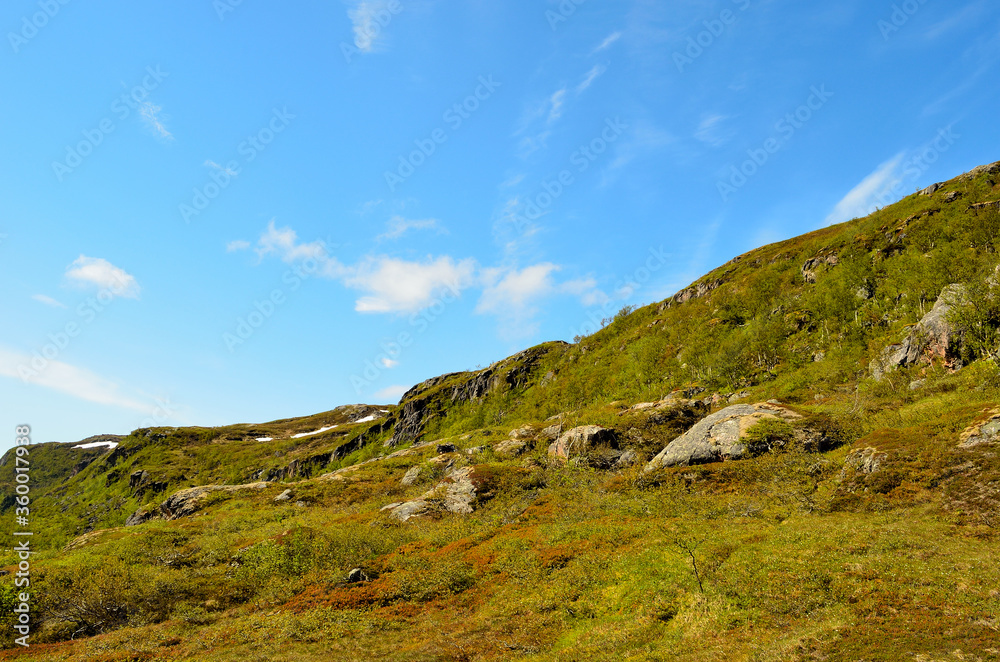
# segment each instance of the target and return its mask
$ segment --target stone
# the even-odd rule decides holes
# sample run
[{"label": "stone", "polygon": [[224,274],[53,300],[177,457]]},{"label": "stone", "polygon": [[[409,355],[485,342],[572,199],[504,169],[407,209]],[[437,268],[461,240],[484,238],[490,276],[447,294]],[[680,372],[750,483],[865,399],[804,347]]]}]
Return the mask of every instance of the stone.
[{"label": "stone", "polygon": [[148,472],[142,470],[138,470],[130,475],[129,484],[130,489],[134,490],[148,483],[150,479]]},{"label": "stone", "polygon": [[908,390],[913,391],[919,390],[926,385],[926,379],[913,380],[908,386]]},{"label": "stone", "polygon": [[882,464],[887,457],[887,454],[870,447],[869,448],[861,449],[854,451],[847,455],[845,459],[845,469],[851,469],[857,473],[869,475],[879,470]]},{"label": "stone", "polygon": [[280,494],[273,498],[273,502],[279,502],[289,501],[292,497],[292,489],[286,489]]},{"label": "stone", "polygon": [[958,191],[951,191],[945,195],[944,200],[946,203],[950,203],[954,202],[959,199],[962,195],[962,193]]},{"label": "stone", "polygon": [[437,445],[436,452],[440,454],[453,453],[457,451],[457,447],[453,444],[447,443]]},{"label": "stone", "polygon": [[401,484],[404,486],[411,486],[417,482],[422,471],[422,467],[418,465],[409,469],[401,480]]},{"label": "stone", "polygon": [[369,582],[370,580],[369,576],[360,568],[354,568],[349,573],[346,580],[348,584],[352,584],[365,582]]},{"label": "stone", "polygon": [[790,421],[801,418],[798,414],[778,405],[768,403],[731,405],[703,419],[686,432],[675,439],[645,466],[646,472],[665,467],[679,466],[740,459],[747,455],[747,449],[742,440],[748,430],[761,420],[768,418]]},{"label": "stone", "polygon": [[639,455],[634,451],[629,449],[621,454],[613,466],[620,469],[629,467],[639,463],[640,459]]},{"label": "stone", "polygon": [[978,446],[995,444],[1000,441],[1000,406],[988,412],[986,420],[971,426],[964,431],[960,437],[959,448],[967,450]]},{"label": "stone", "polygon": [[390,516],[402,522],[406,522],[413,518],[441,512],[450,512],[458,514],[469,514],[474,512],[473,505],[478,497],[476,485],[473,480],[473,467],[465,467],[450,472],[442,482],[416,499],[407,502],[393,503],[383,507],[381,511],[388,512]]},{"label": "stone", "polygon": [[509,436],[511,440],[516,440],[521,441],[535,438],[537,434],[536,429],[530,425],[526,425],[510,431]]},{"label": "stone", "polygon": [[494,452],[499,455],[513,458],[521,455],[529,449],[529,444],[525,441],[511,439],[497,444],[494,448]]},{"label": "stone", "polygon": [[921,191],[921,195],[928,196],[932,195],[943,187],[943,183],[935,183]]},{"label": "stone", "polygon": [[560,435],[558,439],[551,444],[548,450],[548,454],[550,458],[564,461],[581,455],[598,446],[617,447],[617,439],[613,430],[594,425],[588,425],[574,428]]},{"label": "stone", "polygon": [[871,362],[870,370],[875,380],[880,380],[887,372],[896,368],[923,362],[928,363],[936,359],[950,360],[954,358],[951,351],[954,330],[948,320],[948,316],[955,305],[960,305],[965,299],[965,286],[958,284],[952,284],[943,289],[933,307],[918,323],[911,331],[902,343],[890,345],[884,349],[876,359]]},{"label": "stone", "polygon": [[250,484],[225,486],[211,485],[189,488],[176,492],[160,505],[160,510],[166,520],[172,520],[191,515],[202,508],[206,500],[214,493],[223,492],[232,494],[242,491],[260,491],[265,489],[271,484],[268,482],[260,482]]},{"label": "stone", "polygon": [[547,441],[555,441],[561,434],[563,430],[563,425],[560,423],[543,428],[539,434],[539,437]]}]

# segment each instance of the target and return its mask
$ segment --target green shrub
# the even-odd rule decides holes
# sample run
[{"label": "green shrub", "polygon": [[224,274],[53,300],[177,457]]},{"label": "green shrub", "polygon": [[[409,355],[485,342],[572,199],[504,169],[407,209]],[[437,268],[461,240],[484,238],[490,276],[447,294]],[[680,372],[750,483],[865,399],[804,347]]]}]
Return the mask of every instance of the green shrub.
[{"label": "green shrub", "polygon": [[748,453],[752,456],[758,456],[774,450],[786,447],[794,439],[794,429],[790,424],[782,420],[768,417],[761,420],[747,430],[742,440]]}]

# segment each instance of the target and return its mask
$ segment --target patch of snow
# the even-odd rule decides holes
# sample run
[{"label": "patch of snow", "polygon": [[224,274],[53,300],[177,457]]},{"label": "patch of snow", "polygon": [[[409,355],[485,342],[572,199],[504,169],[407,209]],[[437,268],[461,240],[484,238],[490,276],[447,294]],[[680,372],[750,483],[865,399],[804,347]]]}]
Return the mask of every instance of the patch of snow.
[{"label": "patch of snow", "polygon": [[376,420],[376,418],[373,414],[368,416],[357,420],[353,422],[355,423],[359,423],[370,422]]},{"label": "patch of snow", "polygon": [[74,449],[90,449],[103,446],[107,446],[110,450],[116,448],[119,444],[116,442],[93,442],[91,443],[83,444],[72,447]]},{"label": "patch of snow", "polygon": [[258,442],[266,442],[271,441],[275,438],[271,437],[262,437],[260,438],[256,438],[257,443]]},{"label": "patch of snow", "polygon": [[294,435],[291,438],[295,439],[302,438],[319,434],[333,429],[339,426],[335,425],[332,425],[334,426],[325,427],[315,431],[306,433],[302,433]]},{"label": "patch of snow", "polygon": [[379,410],[383,413],[389,413],[389,410],[386,410],[382,409],[384,410]]}]

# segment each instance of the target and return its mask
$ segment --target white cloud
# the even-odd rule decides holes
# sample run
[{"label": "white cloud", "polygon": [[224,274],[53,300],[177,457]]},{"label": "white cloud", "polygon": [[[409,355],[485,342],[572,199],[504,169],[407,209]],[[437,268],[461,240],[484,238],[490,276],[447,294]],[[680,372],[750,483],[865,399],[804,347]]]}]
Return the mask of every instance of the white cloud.
[{"label": "white cloud", "polygon": [[131,275],[104,259],[98,258],[93,258],[82,255],[67,268],[66,276],[70,281],[83,286],[92,285],[120,297],[138,299],[140,288],[135,278]]},{"label": "white cloud", "polygon": [[562,110],[567,92],[566,88],[562,88],[554,93],[549,99],[550,107],[548,118],[550,124],[558,120],[562,115]]},{"label": "white cloud", "polygon": [[577,86],[576,91],[578,95],[588,89],[595,80],[607,71],[607,66],[598,64],[593,67],[585,76],[582,82]]},{"label": "white cloud", "polygon": [[166,139],[172,139],[173,135],[167,130],[159,115],[163,109],[146,100],[140,105],[139,110],[140,115],[149,127],[159,136]]},{"label": "white cloud", "polygon": [[598,47],[594,49],[593,54],[604,50],[608,48],[620,39],[623,32],[617,31],[611,34],[603,40],[603,41]]},{"label": "white cloud", "polygon": [[379,16],[391,15],[388,8],[389,3],[385,0],[361,0],[354,8],[348,10],[348,16],[352,22],[355,39],[355,46],[364,53],[374,52],[377,41],[382,31],[382,26],[379,22]]},{"label": "white cloud", "polygon": [[243,240],[235,240],[230,242],[226,245],[226,249],[227,253],[237,252],[249,249],[251,245],[250,242]]},{"label": "white cloud", "polygon": [[387,357],[381,357],[380,362],[384,368],[389,369],[396,368],[399,364],[399,362],[391,359]]},{"label": "white cloud", "polygon": [[358,266],[351,268],[351,275],[345,277],[344,282],[347,287],[368,293],[357,300],[354,310],[364,313],[408,313],[415,312],[429,305],[442,292],[446,290],[457,296],[462,290],[473,284],[476,267],[474,260],[468,259],[457,262],[450,257],[444,256],[423,262],[411,262],[385,256],[367,257]]},{"label": "white cloud", "polygon": [[435,219],[415,220],[407,219],[398,215],[393,217],[388,221],[389,228],[387,232],[380,235],[376,238],[379,241],[387,239],[396,239],[403,236],[407,232],[412,229],[422,230],[435,229],[440,233],[447,233],[447,231],[439,225],[439,221]]},{"label": "white cloud", "polygon": [[48,296],[41,294],[37,294],[32,296],[33,299],[44,304],[54,307],[66,309],[68,307],[56,300]]},{"label": "white cloud", "polygon": [[555,289],[551,275],[560,268],[552,263],[543,263],[525,268],[521,270],[496,268],[486,269],[483,273],[483,280],[486,286],[475,311],[479,313],[506,313],[524,311],[536,300],[552,293]]},{"label": "white cloud", "polygon": [[0,348],[0,375],[24,381],[45,388],[61,392],[85,401],[151,414],[156,408],[151,404],[145,404],[120,393],[119,385],[89,371],[59,361],[51,360],[44,366],[32,366],[32,357]]},{"label": "white cloud", "polygon": [[333,277],[345,274],[344,269],[336,259],[329,256],[326,244],[320,240],[308,243],[300,243],[296,232],[289,227],[277,228],[273,219],[272,219],[258,241],[255,251],[260,259],[273,254],[286,263],[292,263],[303,260],[310,259],[315,260],[320,266],[320,274]]},{"label": "white cloud", "polygon": [[380,400],[387,401],[397,401],[408,391],[410,387],[401,385],[393,385],[380,390],[374,393],[374,397]]},{"label": "white cloud", "polygon": [[901,183],[903,179],[900,170],[905,155],[900,153],[880,166],[857,185],[837,204],[826,220],[827,225],[832,225],[867,215],[875,209],[878,203],[885,199],[886,193]]}]

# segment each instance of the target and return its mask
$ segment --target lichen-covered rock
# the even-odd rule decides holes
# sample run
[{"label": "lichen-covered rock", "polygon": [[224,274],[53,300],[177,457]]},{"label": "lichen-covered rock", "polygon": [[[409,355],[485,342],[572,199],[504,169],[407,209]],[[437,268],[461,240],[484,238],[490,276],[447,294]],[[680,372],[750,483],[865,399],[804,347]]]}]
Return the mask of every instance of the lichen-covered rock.
[{"label": "lichen-covered rock", "polygon": [[948,360],[952,359],[952,346],[954,331],[947,317],[954,306],[959,305],[965,300],[965,289],[963,285],[953,284],[944,288],[933,307],[918,323],[903,342],[886,347],[876,359],[871,362],[870,369],[874,379],[881,379],[887,372],[896,368],[937,359]]},{"label": "lichen-covered rock", "polygon": [[549,458],[565,461],[584,454],[596,447],[603,446],[617,447],[617,438],[613,430],[594,425],[588,425],[574,428],[560,435],[558,439],[550,445],[548,452]]},{"label": "lichen-covered rock", "polygon": [[985,421],[975,424],[964,431],[960,438],[959,447],[963,449],[970,449],[982,445],[1000,443],[1000,407],[991,410],[987,413],[988,417]]},{"label": "lichen-covered rock", "polygon": [[209,485],[190,488],[178,491],[171,496],[160,506],[160,510],[166,519],[171,520],[190,515],[201,509],[210,495],[221,492],[232,493],[251,490],[260,491],[268,487],[271,483],[265,482],[259,482],[250,484],[229,486]]},{"label": "lichen-covered rock", "polygon": [[422,472],[422,467],[418,465],[409,469],[401,480],[401,484],[404,486],[410,486],[416,483]]},{"label": "lichen-covered rock", "polygon": [[473,505],[477,498],[477,490],[473,477],[473,467],[465,467],[450,472],[442,482],[419,497],[410,501],[390,504],[380,509],[403,523],[417,517],[442,512],[450,512],[458,514],[471,514],[474,510]]},{"label": "lichen-covered rock", "polygon": [[669,466],[685,466],[719,461],[741,459],[748,453],[743,439],[749,429],[765,418],[784,420],[794,420],[802,417],[786,408],[768,403],[732,405],[704,418],[689,430],[674,440],[646,465],[645,472]]},{"label": "lichen-covered rock", "polygon": [[887,454],[876,449],[870,447],[851,452],[845,459],[844,463],[845,469],[849,469],[857,473],[865,475],[869,475],[878,471],[887,457]]},{"label": "lichen-covered rock", "polygon": [[500,443],[495,446],[493,451],[498,455],[514,458],[521,455],[529,449],[529,442],[521,440],[511,439]]}]

